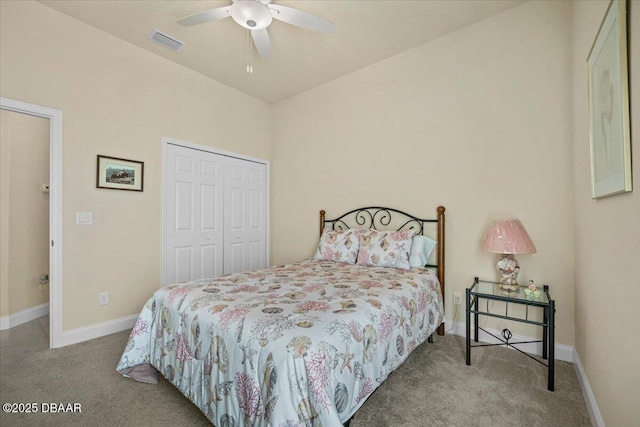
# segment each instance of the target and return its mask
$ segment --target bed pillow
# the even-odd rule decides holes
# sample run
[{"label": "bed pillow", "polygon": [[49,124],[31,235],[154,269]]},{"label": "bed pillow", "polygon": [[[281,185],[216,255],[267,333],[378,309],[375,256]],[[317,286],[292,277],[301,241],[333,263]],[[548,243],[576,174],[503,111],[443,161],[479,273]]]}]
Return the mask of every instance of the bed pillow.
[{"label": "bed pillow", "polygon": [[351,264],[355,264],[359,247],[359,240],[360,230],[348,230],[340,231],[327,229],[325,228],[322,234],[314,259],[319,260],[324,260],[336,262],[341,262]]},{"label": "bed pillow", "polygon": [[411,250],[410,259],[410,267],[423,267],[427,264],[429,257],[433,251],[437,243],[437,242],[430,238],[426,236],[420,235],[416,235],[413,239]]},{"label": "bed pillow", "polygon": [[409,258],[414,234],[415,230],[403,231],[381,231],[369,230],[360,234],[360,249],[358,253],[357,262],[358,265],[364,265],[382,267],[389,267],[407,270],[411,269],[410,268]]}]

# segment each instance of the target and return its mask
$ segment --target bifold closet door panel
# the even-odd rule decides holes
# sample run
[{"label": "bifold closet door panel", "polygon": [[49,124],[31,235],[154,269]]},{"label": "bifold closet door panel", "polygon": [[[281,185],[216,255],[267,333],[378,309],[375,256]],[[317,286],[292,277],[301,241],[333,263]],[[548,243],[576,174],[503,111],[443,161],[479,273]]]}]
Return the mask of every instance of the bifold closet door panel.
[{"label": "bifold closet door panel", "polygon": [[266,191],[266,164],[232,158],[227,158],[225,165],[224,184],[224,274],[257,269],[266,267]]},{"label": "bifold closet door panel", "polygon": [[166,153],[166,162],[167,184],[165,206],[165,285],[224,274],[223,231],[224,167],[225,157],[202,151],[169,144]]}]

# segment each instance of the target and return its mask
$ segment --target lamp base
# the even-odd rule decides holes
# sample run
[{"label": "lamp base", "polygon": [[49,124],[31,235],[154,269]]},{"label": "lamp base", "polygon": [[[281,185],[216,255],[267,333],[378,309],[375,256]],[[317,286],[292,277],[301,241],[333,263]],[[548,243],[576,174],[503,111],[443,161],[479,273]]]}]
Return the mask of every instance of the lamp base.
[{"label": "lamp base", "polygon": [[509,291],[518,291],[520,287],[517,282],[517,276],[519,272],[519,265],[513,254],[503,254],[501,258],[496,265],[497,269],[501,272],[501,278],[499,286],[501,289]]},{"label": "lamp base", "polygon": [[519,291],[520,287],[519,285],[508,285],[501,283],[500,282],[499,287],[500,289],[511,292],[514,291]]}]

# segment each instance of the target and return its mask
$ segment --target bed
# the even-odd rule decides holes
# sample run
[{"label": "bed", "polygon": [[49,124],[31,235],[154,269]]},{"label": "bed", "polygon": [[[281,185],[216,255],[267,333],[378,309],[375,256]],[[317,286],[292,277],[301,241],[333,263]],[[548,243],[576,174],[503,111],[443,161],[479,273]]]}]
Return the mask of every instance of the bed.
[{"label": "bed", "polygon": [[[121,374],[139,381],[155,383],[159,372],[197,406],[213,424],[219,427],[244,426],[271,426],[275,427],[347,425],[357,410],[374,391],[407,357],[412,351],[435,333],[444,335],[444,207],[439,206],[436,219],[422,219],[392,208],[371,207],[352,210],[334,219],[326,219],[324,210],[320,212],[320,242],[314,258],[290,264],[167,286],[156,291],[142,309],[117,367]],[[423,252],[415,260],[413,249],[430,240],[426,235],[429,228],[437,237],[433,256]],[[406,268],[409,261],[420,266]]]}]

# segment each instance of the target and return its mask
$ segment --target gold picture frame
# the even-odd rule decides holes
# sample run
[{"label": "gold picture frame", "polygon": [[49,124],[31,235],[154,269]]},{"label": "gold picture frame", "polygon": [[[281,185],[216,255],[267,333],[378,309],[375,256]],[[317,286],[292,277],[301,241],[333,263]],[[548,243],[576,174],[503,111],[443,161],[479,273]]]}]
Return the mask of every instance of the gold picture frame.
[{"label": "gold picture frame", "polygon": [[629,97],[626,10],[626,0],[612,0],[608,7],[604,18],[587,59],[588,71],[590,143],[592,198],[596,199],[632,191],[630,126],[629,121]]},{"label": "gold picture frame", "polygon": [[143,191],[144,166],[144,162],[113,157],[97,155],[97,175],[96,188],[136,191]]}]

